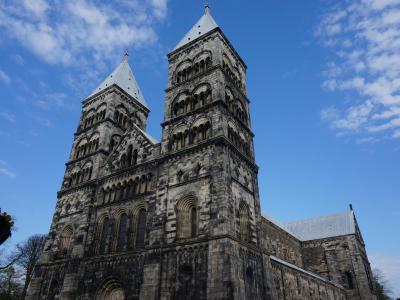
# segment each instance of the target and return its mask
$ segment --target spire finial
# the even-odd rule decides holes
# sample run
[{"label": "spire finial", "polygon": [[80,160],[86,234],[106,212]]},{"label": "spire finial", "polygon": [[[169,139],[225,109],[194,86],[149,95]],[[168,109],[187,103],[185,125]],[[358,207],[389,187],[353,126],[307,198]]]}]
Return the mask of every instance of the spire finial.
[{"label": "spire finial", "polygon": [[210,8],[209,1],[207,1],[205,5],[205,14],[209,14],[210,10]]},{"label": "spire finial", "polygon": [[129,49],[125,49],[125,51],[124,55],[123,60],[128,60],[129,55],[128,50]]},{"label": "spire finial", "polygon": [[349,205],[350,211],[353,211],[353,205],[350,203]]}]

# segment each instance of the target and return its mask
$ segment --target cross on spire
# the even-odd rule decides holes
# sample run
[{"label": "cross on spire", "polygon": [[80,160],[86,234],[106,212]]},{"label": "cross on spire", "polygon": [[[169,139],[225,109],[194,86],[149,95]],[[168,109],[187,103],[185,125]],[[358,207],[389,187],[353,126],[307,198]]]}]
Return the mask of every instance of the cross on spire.
[{"label": "cross on spire", "polygon": [[209,14],[210,10],[210,8],[209,1],[207,1],[205,5],[205,14]]},{"label": "cross on spire", "polygon": [[125,54],[124,52],[123,60],[128,60],[129,55],[128,50],[129,49],[125,49]]}]

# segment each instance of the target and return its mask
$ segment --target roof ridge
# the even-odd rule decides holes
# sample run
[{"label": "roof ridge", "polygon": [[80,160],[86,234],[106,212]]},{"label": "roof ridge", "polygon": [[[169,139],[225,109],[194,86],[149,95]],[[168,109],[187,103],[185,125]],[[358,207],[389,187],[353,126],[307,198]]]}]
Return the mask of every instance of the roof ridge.
[{"label": "roof ridge", "polygon": [[353,214],[352,213],[351,211],[341,211],[343,212],[339,212],[332,214],[323,215],[319,216],[311,217],[305,219],[295,220],[284,223],[283,224],[283,225],[287,225],[295,223],[315,220],[319,220],[324,219],[329,217],[333,217],[341,215]]}]

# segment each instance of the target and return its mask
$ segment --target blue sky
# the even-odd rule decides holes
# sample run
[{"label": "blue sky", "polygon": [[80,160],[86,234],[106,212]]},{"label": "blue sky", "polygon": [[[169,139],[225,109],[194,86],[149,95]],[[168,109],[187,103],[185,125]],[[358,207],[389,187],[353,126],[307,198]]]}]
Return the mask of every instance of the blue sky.
[{"label": "blue sky", "polygon": [[[400,286],[400,241],[397,233],[400,226],[400,158],[400,0],[304,1],[240,1],[216,0],[211,2],[212,15],[248,66],[248,92],[251,103],[251,119],[255,135],[256,159],[260,168],[259,181],[263,212],[282,222],[295,220],[347,210],[349,202],[353,204],[373,266],[379,267],[391,281],[393,288]],[[178,42],[203,13],[204,1],[150,0],[145,1],[129,0],[107,1],[88,0],[56,1],[44,0],[5,0],[0,6],[0,207],[15,216],[17,228],[8,246],[36,233],[48,231],[65,166],[79,118],[82,101],[120,61],[126,48],[130,54],[130,63],[151,111],[148,130],[155,137],[160,138],[167,76],[166,55]]]}]

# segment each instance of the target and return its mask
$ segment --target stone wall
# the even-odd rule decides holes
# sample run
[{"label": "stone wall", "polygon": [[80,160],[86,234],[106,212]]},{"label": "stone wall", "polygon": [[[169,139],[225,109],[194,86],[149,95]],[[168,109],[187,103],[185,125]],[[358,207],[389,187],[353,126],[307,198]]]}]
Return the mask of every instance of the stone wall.
[{"label": "stone wall", "polygon": [[338,300],[346,300],[346,293],[344,288],[339,285],[334,284],[323,278],[289,263],[272,256],[271,261],[275,287],[277,295],[277,299],[294,300],[305,299]]},{"label": "stone wall", "polygon": [[303,242],[303,246],[302,250],[304,267],[309,270],[327,278],[344,286],[350,299],[360,299],[364,300],[375,299],[372,293],[373,288],[370,275],[371,273],[369,262],[365,254],[365,248],[356,235],[348,235],[344,236],[322,239]]},{"label": "stone wall", "polygon": [[260,232],[260,237],[262,249],[268,253],[281,259],[291,263],[297,266],[301,267],[303,266],[301,242],[295,237],[280,227],[275,223],[267,218],[261,217],[259,226]]}]

